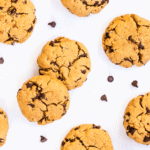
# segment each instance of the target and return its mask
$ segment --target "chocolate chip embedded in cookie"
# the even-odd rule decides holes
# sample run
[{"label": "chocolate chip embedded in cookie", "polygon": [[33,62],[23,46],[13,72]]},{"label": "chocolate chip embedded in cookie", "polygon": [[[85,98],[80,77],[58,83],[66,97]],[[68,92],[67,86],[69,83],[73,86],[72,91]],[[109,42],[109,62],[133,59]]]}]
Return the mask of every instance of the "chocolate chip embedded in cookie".
[{"label": "chocolate chip embedded in cookie", "polygon": [[84,124],[86,125],[81,125],[74,128],[70,131],[63,141],[61,145],[61,150],[95,150],[113,150],[113,146],[111,140],[111,139],[108,133],[99,126],[94,125],[90,124]]},{"label": "chocolate chip embedded in cookie", "polygon": [[1,107],[0,108],[0,147],[4,145],[6,141],[6,138],[9,127],[8,120],[6,113],[3,111]]},{"label": "chocolate chip embedded in cookie", "polygon": [[137,97],[130,101],[126,109],[124,117],[124,126],[128,136],[133,139],[137,142],[146,145],[150,145],[150,93],[148,93],[144,95],[141,95]]},{"label": "chocolate chip embedded in cookie", "polygon": [[36,76],[32,78],[28,81],[23,84],[22,89],[19,90],[17,96],[18,103],[22,112],[22,113],[29,121],[34,122],[38,122],[39,125],[45,125],[55,121],[56,120],[61,119],[66,113],[69,108],[70,100],[69,94],[65,85],[60,81],[49,76],[45,75],[41,76]]},{"label": "chocolate chip embedded in cookie", "polygon": [[0,42],[7,44],[15,45],[14,44],[15,42],[20,43],[22,43],[26,41],[31,35],[33,31],[34,27],[36,23],[35,11],[35,7],[34,6],[30,0],[0,0]]},{"label": "chocolate chip embedded in cookie", "polygon": [[75,0],[77,1],[71,0],[61,0],[62,4],[72,13],[80,17],[86,17],[90,15],[92,12],[92,14],[96,14],[100,12],[109,2],[109,0]]},{"label": "chocolate chip embedded in cookie", "polygon": [[146,64],[150,59],[150,21],[149,21],[138,16],[134,14],[126,14],[128,15],[121,16],[116,18],[110,23],[103,36],[103,47],[105,52],[110,60],[115,64],[122,66],[126,68],[131,67],[135,64],[138,68],[139,67]]},{"label": "chocolate chip embedded in cookie", "polygon": [[88,52],[88,51],[85,46],[81,43],[73,40],[68,39],[64,37],[60,37],[52,41],[48,42],[44,47],[40,56],[38,57],[37,62],[40,68],[39,72],[40,72],[41,75],[49,75],[53,77],[58,79],[64,83],[68,89],[69,90],[74,89],[83,85],[87,78],[87,76],[91,69],[91,65],[90,58]]}]

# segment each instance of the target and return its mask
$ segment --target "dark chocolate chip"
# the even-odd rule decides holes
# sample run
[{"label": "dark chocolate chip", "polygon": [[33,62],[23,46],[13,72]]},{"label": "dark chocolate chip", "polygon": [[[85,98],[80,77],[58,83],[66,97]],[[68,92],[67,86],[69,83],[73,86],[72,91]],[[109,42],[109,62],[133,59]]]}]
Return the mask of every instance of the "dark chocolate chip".
[{"label": "dark chocolate chip", "polygon": [[0,64],[3,64],[4,62],[4,60],[1,56],[0,60]]},{"label": "dark chocolate chip", "polygon": [[86,70],[81,70],[82,75],[83,74],[86,74]]},{"label": "dark chocolate chip", "polygon": [[114,81],[114,77],[112,76],[110,76],[107,78],[108,82],[113,82]]},{"label": "dark chocolate chip", "polygon": [[106,95],[102,95],[101,98],[102,101],[106,101],[107,103],[107,96]]},{"label": "dark chocolate chip", "polygon": [[41,141],[43,143],[47,141],[47,138],[43,137],[45,136],[40,136],[41,138],[40,142]]},{"label": "dark chocolate chip", "polygon": [[49,45],[53,47],[54,45],[54,41],[51,41]]},{"label": "dark chocolate chip", "polygon": [[136,44],[137,42],[131,37],[133,36],[129,36],[128,40],[131,41],[131,42]]},{"label": "dark chocolate chip", "polygon": [[33,30],[33,26],[32,26],[26,31],[31,32]]},{"label": "dark chocolate chip", "polygon": [[149,142],[150,141],[150,137],[145,136],[143,140],[143,142]]},{"label": "dark chocolate chip", "polygon": [[93,129],[100,129],[102,127],[98,126],[95,126],[97,125],[93,124]]},{"label": "dark chocolate chip", "polygon": [[17,3],[19,1],[17,0],[11,0],[12,3]]},{"label": "dark chocolate chip", "polygon": [[131,115],[128,111],[125,115],[130,116]]},{"label": "dark chocolate chip", "polygon": [[17,11],[15,7],[11,6],[13,7],[8,8],[8,11],[7,11],[9,15],[13,15],[16,14],[16,10]]},{"label": "dark chocolate chip", "polygon": [[106,33],[105,35],[105,39],[110,38],[109,33]]},{"label": "dark chocolate chip", "polygon": [[77,127],[73,130],[77,130],[81,127]]},{"label": "dark chocolate chip", "polygon": [[34,84],[35,83],[29,82],[26,84],[27,88],[31,88]]},{"label": "dark chocolate chip", "polygon": [[74,142],[76,140],[74,139],[70,139],[70,142]]},{"label": "dark chocolate chip", "polygon": [[3,10],[3,7],[0,7],[0,10]]},{"label": "dark chocolate chip", "polygon": [[36,17],[33,21],[33,23],[34,25],[36,21]]},{"label": "dark chocolate chip", "polygon": [[40,93],[40,97],[43,99],[45,99],[45,93]]},{"label": "dark chocolate chip", "polygon": [[24,4],[27,4],[27,0],[24,0]]},{"label": "dark chocolate chip", "polygon": [[3,114],[3,112],[0,112],[0,114]]},{"label": "dark chocolate chip", "polygon": [[0,138],[0,143],[3,143],[4,141],[4,139]]},{"label": "dark chocolate chip", "polygon": [[147,106],[146,108],[146,114],[149,114],[150,112],[150,110]]},{"label": "dark chocolate chip", "polygon": [[49,25],[54,28],[55,28],[56,24],[57,23],[53,21],[53,22],[48,23],[48,25]]},{"label": "dark chocolate chip", "polygon": [[64,140],[61,145],[64,146],[65,144]]},{"label": "dark chocolate chip", "polygon": [[110,53],[114,52],[114,50],[110,48],[109,50],[109,54]]},{"label": "dark chocolate chip", "polygon": [[99,2],[97,0],[94,4],[94,6],[98,6]]},{"label": "dark chocolate chip", "polygon": [[87,5],[87,4],[86,0],[83,0],[83,4]]},{"label": "dark chocolate chip", "polygon": [[131,84],[133,84],[131,85],[138,88],[138,81],[134,80]]},{"label": "dark chocolate chip", "polygon": [[148,122],[147,125],[150,125]]},{"label": "dark chocolate chip", "polygon": [[31,106],[33,109],[35,105],[33,104],[27,104],[30,106]]},{"label": "dark chocolate chip", "polygon": [[59,76],[58,79],[61,81],[63,81],[63,78]]},{"label": "dark chocolate chip", "polygon": [[136,130],[135,128],[131,127],[128,125],[127,127],[127,131],[128,129],[130,134],[131,133],[132,136]]},{"label": "dark chocolate chip", "polygon": [[144,47],[140,41],[138,48],[140,49],[144,49]]}]

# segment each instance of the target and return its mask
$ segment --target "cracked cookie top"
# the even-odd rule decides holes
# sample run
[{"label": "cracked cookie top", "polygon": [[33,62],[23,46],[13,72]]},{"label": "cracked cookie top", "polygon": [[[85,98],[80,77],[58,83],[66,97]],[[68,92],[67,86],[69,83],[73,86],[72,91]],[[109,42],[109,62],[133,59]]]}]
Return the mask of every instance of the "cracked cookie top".
[{"label": "cracked cookie top", "polygon": [[84,124],[86,125],[81,125],[74,128],[70,131],[63,141],[61,145],[61,150],[113,150],[113,146],[111,140],[111,139],[108,133],[99,126],[94,125],[90,124]]},{"label": "cracked cookie top", "polygon": [[99,13],[109,2],[109,0],[61,0],[62,4],[72,13],[80,17],[86,17],[90,15],[90,13],[95,14]]},{"label": "cracked cookie top", "polygon": [[35,11],[35,7],[34,6],[30,0],[0,0],[0,42],[13,45],[16,43],[14,42],[21,43],[22,43],[26,41],[31,35],[33,30],[36,23]]},{"label": "cracked cookie top", "polygon": [[126,109],[124,117],[124,125],[126,132],[129,137],[133,139],[137,142],[146,145],[150,145],[150,93],[146,93],[148,94],[138,96],[138,97],[130,101]]},{"label": "cracked cookie top", "polygon": [[22,112],[22,113],[28,120],[32,122],[36,122],[40,125],[45,125],[62,118],[66,113],[69,108],[70,101],[70,97],[66,87],[65,86],[62,82],[49,76],[45,75],[41,76],[36,76],[32,78],[23,84],[22,89],[19,90],[17,96],[18,103]]},{"label": "cracked cookie top", "polygon": [[8,120],[6,113],[3,111],[1,107],[0,108],[0,147],[4,145],[6,141],[6,138],[9,127]]},{"label": "cracked cookie top", "polygon": [[126,68],[131,67],[135,64],[138,68],[139,67],[146,64],[149,61],[150,57],[150,21],[149,21],[138,16],[134,14],[126,14],[128,15],[121,16],[116,18],[110,23],[103,36],[103,46],[104,50],[111,61],[117,65],[118,65],[122,66]]},{"label": "cracked cookie top", "polygon": [[86,81],[88,73],[90,72],[91,68],[91,64],[89,56],[88,51],[85,46],[81,43],[73,40],[68,39],[64,37],[60,37],[52,41],[48,42],[44,47],[40,56],[38,57],[37,62],[39,66],[40,67],[39,72],[41,75],[49,75],[60,80],[65,84],[68,89],[69,90],[82,86],[85,81]]}]

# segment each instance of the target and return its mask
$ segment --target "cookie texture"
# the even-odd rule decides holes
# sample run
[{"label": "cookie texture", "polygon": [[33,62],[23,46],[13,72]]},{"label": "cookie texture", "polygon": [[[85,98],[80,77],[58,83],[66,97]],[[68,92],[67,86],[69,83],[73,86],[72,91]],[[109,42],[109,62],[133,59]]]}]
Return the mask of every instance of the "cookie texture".
[{"label": "cookie texture", "polygon": [[135,64],[138,68],[139,67],[146,64],[149,61],[150,57],[150,21],[149,21],[138,16],[134,14],[126,14],[128,15],[121,16],[116,18],[110,23],[103,36],[103,47],[108,57],[111,61],[117,65],[118,65],[122,66],[126,68],[131,67]]},{"label": "cookie texture", "polygon": [[32,122],[36,122],[40,125],[45,125],[62,118],[66,113],[69,107],[70,99],[67,89],[63,83],[57,79],[51,78],[50,76],[44,75],[42,76],[36,76],[32,78],[23,84],[22,89],[19,90],[17,96],[18,103],[22,112],[22,113],[28,120]]},{"label": "cookie texture", "polygon": [[6,138],[9,127],[8,120],[6,113],[3,111],[1,107],[0,108],[0,147],[4,145],[6,141]]},{"label": "cookie texture", "polygon": [[48,42],[44,47],[40,56],[38,57],[37,62],[40,68],[39,73],[42,75],[49,75],[60,80],[65,84],[68,89],[69,90],[74,89],[83,85],[87,78],[87,76],[91,69],[91,64],[89,56],[88,51],[85,46],[81,43],[64,37],[60,37],[52,41]]},{"label": "cookie texture", "polygon": [[110,136],[109,135],[105,130],[102,130],[100,126],[98,126],[90,124],[84,124],[86,125],[81,125],[74,128],[70,131],[63,141],[61,145],[61,150],[113,150],[113,147]]},{"label": "cookie texture", "polygon": [[137,142],[146,145],[150,145],[150,93],[148,93],[144,95],[141,95],[137,97],[130,101],[126,109],[124,117],[124,125],[126,132],[129,137],[133,139]]},{"label": "cookie texture", "polygon": [[109,2],[109,0],[61,0],[62,4],[72,13],[80,17],[86,17],[90,15],[92,12],[92,14],[96,14],[100,12]]},{"label": "cookie texture", "polygon": [[26,41],[31,35],[33,30],[36,23],[35,11],[35,7],[34,6],[30,0],[0,0],[0,42],[7,44],[15,45],[14,44],[15,42],[20,43],[22,43]]}]

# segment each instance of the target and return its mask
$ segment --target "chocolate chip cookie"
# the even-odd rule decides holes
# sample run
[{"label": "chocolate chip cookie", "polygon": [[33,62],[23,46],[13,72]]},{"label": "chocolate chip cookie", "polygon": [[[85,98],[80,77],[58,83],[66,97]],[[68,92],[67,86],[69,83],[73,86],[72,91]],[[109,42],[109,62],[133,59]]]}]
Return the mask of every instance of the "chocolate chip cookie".
[{"label": "chocolate chip cookie", "polygon": [[60,37],[52,41],[48,42],[44,47],[40,56],[38,57],[37,62],[40,68],[39,72],[40,72],[41,75],[49,75],[53,77],[58,79],[64,83],[68,89],[69,90],[74,89],[83,85],[87,78],[87,76],[91,69],[91,65],[90,58],[88,52],[88,51],[85,46],[81,43],[64,37]]},{"label": "chocolate chip cookie", "polygon": [[137,97],[130,101],[126,109],[124,117],[124,126],[128,136],[133,139],[137,142],[146,145],[150,145],[150,93],[148,93],[144,95],[141,95]]},{"label": "chocolate chip cookie", "polygon": [[72,13],[80,17],[86,17],[90,15],[92,12],[92,14],[96,14],[100,12],[109,2],[109,0],[61,0],[62,4]]},{"label": "chocolate chip cookie", "polygon": [[105,130],[102,130],[100,126],[98,126],[90,124],[84,124],[86,125],[81,125],[74,128],[70,131],[63,141],[61,145],[61,150],[113,150],[113,147],[110,136],[109,135]]},{"label": "chocolate chip cookie", "polygon": [[22,113],[28,120],[32,122],[36,122],[40,125],[45,125],[55,121],[56,120],[61,119],[66,113],[69,108],[70,99],[69,94],[65,85],[60,81],[49,76],[45,75],[41,76],[36,76],[32,78],[23,84],[22,89],[19,90],[17,95],[18,103],[22,112]]},{"label": "chocolate chip cookie", "polygon": [[36,23],[35,11],[35,7],[34,6],[30,0],[0,0],[0,42],[7,44],[15,45],[14,44],[15,42],[20,43],[22,43],[26,41],[31,35],[33,30]]},{"label": "chocolate chip cookie", "polygon": [[0,108],[0,147],[4,145],[6,141],[6,138],[9,127],[8,120],[6,113],[3,111],[1,107]]},{"label": "chocolate chip cookie", "polygon": [[103,36],[103,47],[108,57],[111,61],[117,65],[118,65],[122,66],[126,68],[131,67],[134,65],[138,67],[145,65],[150,59],[150,21],[149,21],[138,16],[134,14],[126,14],[128,15],[121,16],[116,18],[110,23]]}]

